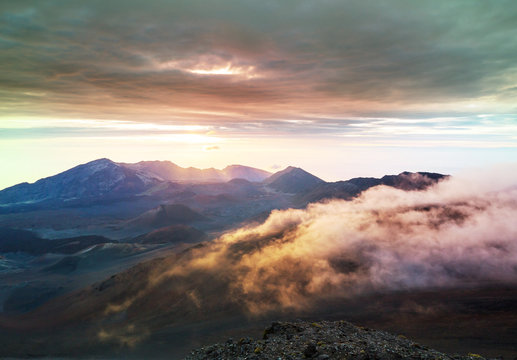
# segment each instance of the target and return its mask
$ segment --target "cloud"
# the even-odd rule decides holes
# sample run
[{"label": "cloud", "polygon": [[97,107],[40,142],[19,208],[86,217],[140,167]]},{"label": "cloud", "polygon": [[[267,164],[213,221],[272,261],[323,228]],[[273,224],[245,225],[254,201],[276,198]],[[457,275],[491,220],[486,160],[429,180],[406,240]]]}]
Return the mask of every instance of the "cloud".
[{"label": "cloud", "polygon": [[133,324],[130,324],[125,327],[114,330],[109,330],[101,329],[97,334],[97,338],[102,342],[110,342],[122,346],[133,348],[139,343],[147,338],[150,334],[148,330],[143,328],[134,326]]},{"label": "cloud", "polygon": [[[514,87],[516,29],[511,25],[517,7],[511,0],[490,4],[481,2],[451,1],[446,3],[394,1],[386,3],[328,1],[316,4],[300,1],[279,2],[183,1],[168,2],[156,0],[144,5],[138,1],[84,2],[55,0],[39,3],[4,1],[0,7],[2,36],[0,40],[2,70],[0,91],[4,100],[4,113],[26,115],[30,113],[86,117],[99,113],[108,118],[136,117],[147,112],[182,109],[223,111],[230,110],[260,118],[278,118],[297,109],[297,114],[325,112],[331,114],[401,111],[410,114],[435,111],[431,105],[448,104],[450,111],[461,112],[457,103],[477,100],[485,111],[501,112],[513,108],[508,89]],[[191,73],[192,69],[229,68],[225,75]],[[238,76],[244,69],[253,69],[253,76]],[[46,97],[28,97],[30,93],[43,93]]]},{"label": "cloud", "polygon": [[420,290],[475,287],[498,284],[515,284],[517,277],[517,178],[517,165],[508,166],[467,174],[443,181],[424,191],[405,191],[384,186],[374,187],[352,201],[336,200],[312,204],[305,209],[274,210],[265,222],[232,230],[214,241],[198,246],[163,264],[150,276],[147,289],[141,290],[132,301],[136,308],[146,303],[146,296],[155,299],[161,291],[177,295],[170,300],[187,306],[195,313],[205,314],[234,306],[250,314],[261,314],[272,311],[309,310],[322,301],[348,299],[367,294],[386,293],[402,290]]}]

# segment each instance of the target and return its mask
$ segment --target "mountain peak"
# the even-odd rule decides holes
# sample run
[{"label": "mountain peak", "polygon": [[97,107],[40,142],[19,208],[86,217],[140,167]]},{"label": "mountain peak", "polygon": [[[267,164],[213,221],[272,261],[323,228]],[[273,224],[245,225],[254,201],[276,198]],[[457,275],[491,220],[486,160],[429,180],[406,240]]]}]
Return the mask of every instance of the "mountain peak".
[{"label": "mountain peak", "polygon": [[140,166],[149,165],[153,165],[160,166],[158,165],[167,166],[172,166],[179,167],[176,164],[168,160],[143,160],[145,161],[140,161],[136,163],[132,164],[124,164],[127,165],[142,165]]},{"label": "mountain peak", "polygon": [[143,227],[154,228],[168,226],[175,224],[187,224],[198,221],[204,221],[208,220],[205,216],[193,210],[187,206],[182,204],[162,204],[148,211],[129,221],[129,225],[137,227]]},{"label": "mountain peak", "polygon": [[286,173],[295,173],[306,174],[310,174],[310,173],[306,171],[301,168],[297,167],[289,166],[287,168],[283,170],[285,174]]},{"label": "mountain peak", "polygon": [[103,163],[114,163],[113,161],[108,158],[98,158],[100,159],[93,160],[85,164]]},{"label": "mountain peak", "polygon": [[118,166],[118,164],[107,158],[100,158],[77,166],[74,168],[86,168],[94,170],[92,171],[97,171],[105,168],[109,166]]},{"label": "mountain peak", "polygon": [[148,180],[136,171],[132,171],[106,158],[101,158],[74,167],[61,173],[39,180],[32,184],[18,185],[0,191],[0,204],[11,204],[24,203],[33,204],[44,201],[58,203],[65,201],[77,199],[96,198],[102,196],[121,197],[141,192],[156,182],[155,180]]},{"label": "mountain peak", "polygon": [[221,170],[213,168],[201,169],[193,167],[184,168],[169,161],[141,161],[134,164],[122,164],[124,167],[148,173],[167,181],[199,183],[216,182],[224,182],[236,178],[243,178],[249,181],[256,181],[260,182],[271,174],[259,169],[240,165],[231,165]]},{"label": "mountain peak", "polygon": [[289,193],[298,193],[307,191],[324,182],[323,180],[298,167],[290,166],[272,175],[263,182],[265,184],[278,191]]},{"label": "mountain peak", "polygon": [[247,166],[234,164],[225,167],[222,171],[228,178],[232,179],[241,178],[249,181],[256,182],[260,182],[267,178],[272,174],[268,172],[260,169]]},{"label": "mountain peak", "polygon": [[223,170],[223,171],[233,169],[245,168],[247,167],[242,165],[236,164],[230,164],[232,165],[227,165]]},{"label": "mountain peak", "polygon": [[281,177],[286,175],[295,176],[311,176],[318,179],[323,182],[324,181],[320,179],[299,167],[288,166],[288,167],[275,173],[269,177],[263,182],[267,184],[270,183]]}]

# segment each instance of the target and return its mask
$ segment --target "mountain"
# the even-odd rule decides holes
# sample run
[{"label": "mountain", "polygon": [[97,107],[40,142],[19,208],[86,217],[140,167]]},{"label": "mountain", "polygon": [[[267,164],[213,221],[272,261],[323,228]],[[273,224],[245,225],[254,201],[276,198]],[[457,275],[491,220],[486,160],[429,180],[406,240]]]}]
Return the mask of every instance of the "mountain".
[{"label": "mountain", "polygon": [[136,170],[142,171],[159,177],[163,180],[181,182],[217,182],[226,180],[225,176],[218,170],[213,168],[207,169],[199,169],[191,167],[187,168],[183,168],[169,161],[142,161],[134,164],[123,164],[123,166]]},{"label": "mountain", "polygon": [[228,179],[243,179],[247,180],[251,182],[260,182],[272,175],[266,171],[250,167],[239,165],[231,165],[226,167],[222,171]]},{"label": "mountain", "polygon": [[325,183],[324,181],[300,168],[289,166],[287,168],[272,175],[263,181],[264,184],[278,191],[286,193],[299,193],[309,191],[317,186]]},{"label": "mountain", "polygon": [[54,176],[41,179],[32,184],[22,183],[0,191],[0,204],[35,203],[52,200],[64,201],[78,199],[93,198],[103,196],[111,198],[136,194],[160,182],[162,180],[147,173],[125,167],[108,159],[101,159],[80,165]]},{"label": "mountain", "polygon": [[150,210],[130,221],[127,225],[150,228],[157,228],[164,227],[176,224],[187,224],[199,221],[207,221],[208,219],[204,216],[184,205],[180,204],[163,204],[155,208]]},{"label": "mountain", "polygon": [[[249,328],[256,330],[259,321],[283,318],[343,318],[369,326],[379,327],[425,340],[428,345],[437,346],[441,340],[440,348],[445,350],[449,338],[449,348],[457,348],[460,340],[471,351],[479,351],[490,344],[494,350],[510,352],[515,349],[514,327],[516,316],[517,286],[505,286],[502,290],[492,287],[457,289],[451,288],[366,293],[360,296],[351,293],[334,299],[324,291],[311,301],[298,294],[291,295],[296,304],[310,304],[307,313],[294,307],[286,313],[274,311],[281,280],[310,287],[310,282],[296,282],[300,262],[295,259],[274,271],[278,271],[274,277],[264,269],[252,278],[259,282],[262,276],[271,287],[254,287],[254,283],[246,283],[244,288],[235,285],[250,270],[251,262],[241,269],[231,266],[236,262],[246,260],[251,253],[259,253],[266,245],[278,243],[278,238],[269,235],[252,241],[227,242],[225,251],[219,252],[223,243],[202,243],[185,250],[145,261],[74,292],[65,293],[21,316],[0,317],[0,355],[20,356],[35,353],[41,356],[70,354],[93,355],[98,354],[110,359],[111,351],[143,351],[132,354],[134,358],[163,358],[164,353],[170,358],[183,358],[182,353],[194,344],[206,343],[215,332]],[[351,341],[355,336],[347,337],[346,346],[336,345],[342,350],[357,348],[359,356],[367,352],[372,357],[351,356],[358,359],[384,358],[363,343],[370,330],[362,327],[359,341]],[[248,312],[254,298],[271,311],[261,314]],[[317,352],[332,351],[334,341],[316,340]],[[319,322],[307,324],[311,333],[323,335],[326,325]],[[232,353],[216,353],[213,358],[235,358]],[[350,271],[349,264],[336,262],[330,266],[341,266],[343,271]],[[286,343],[298,341],[295,335],[307,336],[296,330]],[[277,332],[284,333],[279,329],[265,331],[266,339]],[[387,343],[374,341],[375,348],[384,349]],[[58,263],[63,271],[74,264]],[[117,353],[116,358],[130,358],[127,353]],[[234,331],[231,336],[238,339],[244,335]],[[336,353],[331,359],[341,359],[344,353]],[[401,358],[415,358],[405,352]],[[267,351],[262,358],[273,359]],[[313,270],[310,266],[305,275],[310,275]],[[411,349],[422,349],[411,343]],[[471,326],[480,322],[483,326]],[[16,297],[19,303],[23,297]],[[41,344],[49,344],[42,349]],[[405,337],[398,336],[404,342]]]},{"label": "mountain", "polygon": [[[238,165],[231,165],[222,170],[208,169],[182,168],[168,161],[149,161],[132,164],[115,163],[107,159],[99,159],[73,168],[60,174],[40,180],[32,184],[22,184],[0,191],[0,227],[34,230],[48,238],[63,238],[84,235],[103,235],[115,239],[131,238],[161,227],[180,224],[189,225],[193,223],[201,230],[209,232],[228,229],[237,224],[266,216],[274,209],[283,209],[293,207],[303,208],[309,203],[331,198],[350,199],[370,187],[383,184],[407,190],[424,188],[441,179],[443,175],[431,173],[413,173],[405,172],[398,175],[388,175],[381,178],[360,178],[328,183],[299,168],[289,167],[268,177],[261,182],[254,181],[268,175],[265,171]],[[207,181],[217,176],[221,179],[235,178],[216,182]],[[162,204],[185,204],[171,207]],[[171,179],[184,179],[179,182]]]},{"label": "mountain", "polygon": [[381,182],[383,185],[392,186],[404,190],[422,190],[435,183],[447,177],[446,175],[438,174],[439,173],[419,172],[414,173],[410,172],[404,172],[397,175],[386,175],[381,178]]},{"label": "mountain", "polygon": [[393,187],[408,191],[411,190],[422,190],[434,184],[439,181],[449,176],[436,173],[422,172],[403,172],[397,175],[386,175],[381,178],[369,178],[363,177],[355,178],[345,181],[322,183],[307,192],[299,194],[295,204],[302,206],[312,202],[336,198],[348,200],[366,190],[372,187],[380,185],[384,185]]},{"label": "mountain", "polygon": [[138,243],[149,244],[183,243],[190,243],[199,242],[206,239],[207,235],[203,232],[193,227],[186,225],[172,225],[167,227],[157,229],[146,234],[137,237],[133,240]]},{"label": "mountain", "polygon": [[134,164],[116,163],[108,159],[103,158],[83,164],[53,176],[41,179],[32,184],[22,183],[0,191],[0,205],[36,206],[41,204],[54,205],[62,205],[65,201],[69,205],[85,205],[88,201],[97,200],[111,200],[132,197],[143,193],[159,185],[169,182],[203,183],[212,182],[224,182],[237,178],[241,178],[251,181],[261,181],[271,174],[268,172],[250,167],[235,165],[229,166],[222,170],[212,169],[182,168],[168,161],[144,161]]},{"label": "mountain", "polygon": [[133,164],[121,164],[130,169],[141,171],[168,181],[193,183],[212,182],[224,182],[232,179],[239,178],[245,179],[249,181],[259,182],[271,175],[269,172],[262,170],[250,167],[238,165],[232,165],[220,170],[214,168],[204,169],[200,169],[192,167],[186,168],[181,167],[169,161],[143,161]]}]

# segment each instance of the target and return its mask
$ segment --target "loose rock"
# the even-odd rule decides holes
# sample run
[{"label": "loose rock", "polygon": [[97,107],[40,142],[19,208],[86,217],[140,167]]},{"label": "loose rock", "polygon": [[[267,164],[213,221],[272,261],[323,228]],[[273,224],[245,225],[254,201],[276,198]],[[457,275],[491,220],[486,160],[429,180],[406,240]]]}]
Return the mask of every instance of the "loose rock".
[{"label": "loose rock", "polygon": [[460,355],[448,355],[419,344],[403,336],[398,336],[382,331],[358,327],[345,321],[331,322],[309,322],[297,321],[295,322],[274,322],[264,331],[263,340],[256,340],[249,338],[243,338],[237,342],[229,341],[200,348],[192,351],[186,360],[235,360],[248,360],[252,359],[263,360],[277,359],[288,360],[315,359],[323,360],[360,359],[397,360],[404,359],[427,360],[484,360],[482,356],[476,354]]}]

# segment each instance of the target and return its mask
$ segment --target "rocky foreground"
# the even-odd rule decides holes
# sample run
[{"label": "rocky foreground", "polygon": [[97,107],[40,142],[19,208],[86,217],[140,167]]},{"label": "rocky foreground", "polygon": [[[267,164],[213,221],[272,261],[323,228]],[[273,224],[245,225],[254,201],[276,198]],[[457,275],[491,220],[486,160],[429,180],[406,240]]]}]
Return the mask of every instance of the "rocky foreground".
[{"label": "rocky foreground", "polygon": [[484,358],[478,354],[458,355],[449,355],[428,348],[408,339],[401,335],[394,335],[384,332],[356,326],[345,321],[331,322],[324,321],[311,323],[300,321],[296,322],[275,322],[264,331],[263,339],[242,338],[238,340],[230,339],[224,343],[219,343],[193,350],[186,360],[217,359],[271,359],[275,360],[316,359],[321,360],[330,359],[377,359],[381,360],[400,359],[428,359],[432,360],[461,359],[479,360]]}]

